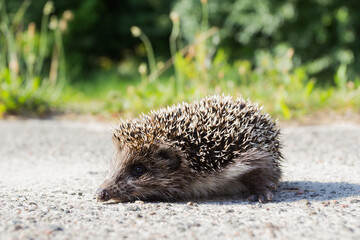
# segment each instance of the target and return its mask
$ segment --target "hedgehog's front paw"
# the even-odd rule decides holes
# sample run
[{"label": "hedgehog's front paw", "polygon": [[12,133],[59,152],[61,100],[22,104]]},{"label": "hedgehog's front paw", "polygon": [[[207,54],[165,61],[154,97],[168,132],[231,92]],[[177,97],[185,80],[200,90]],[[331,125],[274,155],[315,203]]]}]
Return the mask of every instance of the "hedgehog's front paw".
[{"label": "hedgehog's front paw", "polygon": [[259,201],[260,203],[264,203],[268,201],[271,201],[274,195],[273,194],[270,190],[267,190],[263,192],[254,193],[256,194],[252,194],[246,199],[249,201],[254,202]]},{"label": "hedgehog's front paw", "polygon": [[271,182],[267,182],[264,184],[266,185],[259,188],[254,189],[250,192],[250,196],[246,199],[249,201],[253,201],[252,202],[258,201],[261,203],[267,202],[272,200],[274,196],[272,192],[272,190],[276,190],[277,187],[275,183]]}]

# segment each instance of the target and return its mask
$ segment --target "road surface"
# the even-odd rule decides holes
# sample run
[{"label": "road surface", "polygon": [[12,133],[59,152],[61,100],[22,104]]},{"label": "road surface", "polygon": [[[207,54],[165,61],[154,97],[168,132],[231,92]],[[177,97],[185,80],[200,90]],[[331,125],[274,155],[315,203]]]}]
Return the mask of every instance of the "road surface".
[{"label": "road surface", "polygon": [[251,203],[236,198],[201,201],[166,203],[161,202],[149,203],[143,202],[112,204],[97,203],[94,199],[94,192],[103,179],[112,153],[111,130],[115,125],[102,123],[49,120],[1,120],[0,125],[0,239],[207,239],[353,239],[360,240],[360,125],[350,124],[335,124],[323,126],[296,126],[283,128],[284,155],[285,157],[283,181],[272,202],[267,204]]}]

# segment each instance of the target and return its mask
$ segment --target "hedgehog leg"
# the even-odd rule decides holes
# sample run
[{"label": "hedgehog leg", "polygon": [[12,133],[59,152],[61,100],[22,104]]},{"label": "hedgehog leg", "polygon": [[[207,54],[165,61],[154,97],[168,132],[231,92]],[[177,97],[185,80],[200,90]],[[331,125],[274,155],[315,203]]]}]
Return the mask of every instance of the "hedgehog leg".
[{"label": "hedgehog leg", "polygon": [[248,190],[250,195],[247,199],[250,201],[254,201],[265,202],[272,200],[273,196],[272,190],[276,190],[277,186],[276,184],[278,180],[273,176],[278,174],[267,171],[264,169],[256,169],[252,171],[251,171],[243,176],[242,175],[241,181],[245,186]]},{"label": "hedgehog leg", "polygon": [[240,180],[244,185],[247,189],[250,195],[248,200],[255,201],[264,202],[272,200],[273,196],[272,191],[276,189],[278,183],[281,176],[281,172],[280,168],[277,163],[280,162],[271,155],[265,151],[254,149],[247,152],[237,160],[242,164],[249,166],[251,166],[251,170],[247,172],[241,176]]}]

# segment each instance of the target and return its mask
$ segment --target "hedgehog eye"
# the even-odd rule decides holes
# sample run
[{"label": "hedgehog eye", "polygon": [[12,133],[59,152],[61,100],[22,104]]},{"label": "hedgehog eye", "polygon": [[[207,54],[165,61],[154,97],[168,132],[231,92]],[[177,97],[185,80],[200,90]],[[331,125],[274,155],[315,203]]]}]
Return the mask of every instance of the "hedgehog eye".
[{"label": "hedgehog eye", "polygon": [[133,176],[138,177],[139,177],[145,173],[146,171],[146,170],[145,166],[144,166],[140,164],[137,164],[139,165],[135,165],[132,169],[131,172]]}]

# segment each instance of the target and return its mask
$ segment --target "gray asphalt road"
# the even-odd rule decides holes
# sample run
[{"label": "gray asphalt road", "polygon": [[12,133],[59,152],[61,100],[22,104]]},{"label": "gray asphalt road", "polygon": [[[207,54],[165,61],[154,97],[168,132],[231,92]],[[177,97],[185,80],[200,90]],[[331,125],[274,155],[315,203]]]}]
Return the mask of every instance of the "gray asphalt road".
[{"label": "gray asphalt road", "polygon": [[111,125],[92,123],[29,120],[25,121],[15,120],[11,121],[0,121],[0,239],[168,239],[352,239],[360,239],[360,126],[341,124],[321,126],[286,127],[283,131],[283,139],[285,143],[284,154],[287,160],[284,165],[284,180],[273,202],[265,204],[245,202],[241,199],[228,199],[203,201],[168,203],[147,203],[139,202],[123,204],[107,204],[97,203],[93,198],[94,191],[101,182],[112,152],[111,141]]}]

